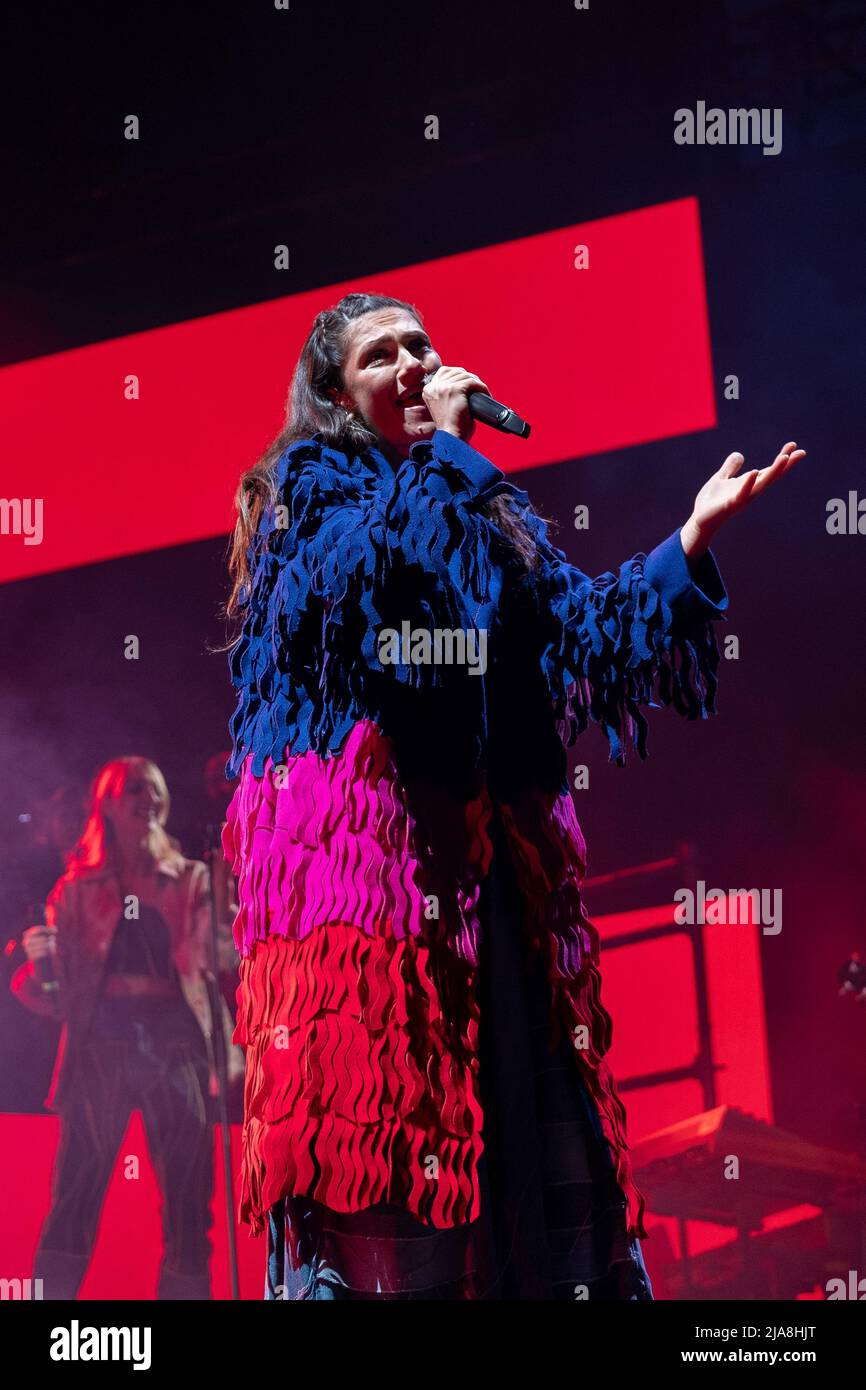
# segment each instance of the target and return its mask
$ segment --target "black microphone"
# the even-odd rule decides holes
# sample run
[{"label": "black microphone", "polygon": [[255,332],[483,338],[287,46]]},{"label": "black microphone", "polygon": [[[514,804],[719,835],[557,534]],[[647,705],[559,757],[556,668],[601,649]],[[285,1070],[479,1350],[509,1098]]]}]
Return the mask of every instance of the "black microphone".
[{"label": "black microphone", "polygon": [[[467,398],[470,412],[473,418],[503,432],[515,435],[522,438],[527,438],[532,427],[518,415],[515,411],[492,398],[488,393],[476,390],[468,393]],[[427,373],[423,384],[426,386],[439,368]]]},{"label": "black microphone", "polygon": [[[56,966],[55,950],[53,948],[48,954],[34,961],[34,974],[42,992],[56,997],[60,987]],[[37,919],[41,922],[44,917],[44,905],[39,903],[30,903],[27,912],[28,920],[33,924]]]}]

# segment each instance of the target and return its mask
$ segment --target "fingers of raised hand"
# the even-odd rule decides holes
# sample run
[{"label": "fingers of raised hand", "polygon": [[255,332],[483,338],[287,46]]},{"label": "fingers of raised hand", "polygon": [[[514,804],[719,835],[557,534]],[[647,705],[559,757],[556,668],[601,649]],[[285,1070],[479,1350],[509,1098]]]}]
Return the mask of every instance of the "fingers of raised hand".
[{"label": "fingers of raised hand", "polygon": [[796,442],[791,441],[782,448],[771,466],[775,468],[778,464],[780,471],[785,471],[801,458],[806,456],[806,450],[797,447]]},{"label": "fingers of raised hand", "polygon": [[780,478],[797,462],[806,455],[806,450],[796,448],[796,443],[792,441],[784,446],[772,464],[760,471],[757,491],[762,491]]},{"label": "fingers of raised hand", "polygon": [[719,470],[719,476],[726,478],[733,477],[738,471],[744,462],[744,456],[738,452],[733,452],[724,461]]},{"label": "fingers of raised hand", "polygon": [[801,448],[799,449],[795,447],[791,452],[787,453],[783,472],[786,471],[802,458],[806,456],[806,450]]},{"label": "fingers of raised hand", "polygon": [[[806,455],[806,450],[797,448],[796,441],[789,441],[782,448],[771,465],[759,471],[760,485],[759,490],[762,490]],[[736,450],[727,457],[719,470],[719,477],[730,478],[736,476],[745,461],[743,455]]]}]

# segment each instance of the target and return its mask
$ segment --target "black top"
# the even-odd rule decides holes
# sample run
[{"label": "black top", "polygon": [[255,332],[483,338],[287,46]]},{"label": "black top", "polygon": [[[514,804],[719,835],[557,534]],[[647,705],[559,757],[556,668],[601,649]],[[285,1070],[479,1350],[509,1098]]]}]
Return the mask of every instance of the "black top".
[{"label": "black top", "polygon": [[165,1044],[186,1041],[196,1054],[204,1056],[206,1045],[200,1027],[182,992],[171,954],[170,929],[157,908],[141,905],[138,919],[128,920],[122,916],[117,925],[106,965],[105,976],[119,973],[151,976],[172,982],[175,987],[175,997],[99,997],[90,1026],[90,1034],[93,1039],[125,1040],[130,1046],[130,1075],[143,1083],[165,1078],[161,1055]]},{"label": "black top", "polygon": [[105,969],[106,974],[120,974],[148,975],[167,980],[173,979],[170,930],[160,912],[155,907],[140,905],[139,918],[129,920],[122,915],[117,925]]}]

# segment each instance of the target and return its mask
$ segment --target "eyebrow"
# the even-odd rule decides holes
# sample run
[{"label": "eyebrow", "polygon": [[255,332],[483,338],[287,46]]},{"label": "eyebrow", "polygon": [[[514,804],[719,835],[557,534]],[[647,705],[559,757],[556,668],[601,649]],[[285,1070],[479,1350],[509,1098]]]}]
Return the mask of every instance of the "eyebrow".
[{"label": "eyebrow", "polygon": [[[375,339],[370,341],[360,346],[358,354],[360,356],[374,348],[390,341],[391,335],[386,333],[381,335]],[[429,336],[426,331],[420,328],[416,328],[415,330],[404,335],[408,337],[421,337],[430,342]]]}]

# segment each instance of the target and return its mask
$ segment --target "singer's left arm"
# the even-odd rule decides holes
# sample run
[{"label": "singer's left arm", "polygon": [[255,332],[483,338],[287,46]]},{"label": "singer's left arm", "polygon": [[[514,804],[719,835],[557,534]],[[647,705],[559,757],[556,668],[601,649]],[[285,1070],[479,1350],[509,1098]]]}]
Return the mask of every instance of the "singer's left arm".
[{"label": "singer's left arm", "polygon": [[745,460],[740,452],[731,453],[716,472],[706,482],[697,495],[691,515],[681,529],[681,541],[690,569],[705,555],[719,529],[736,514],[742,511],[768,488],[780,480],[807,453],[792,441],[784,445],[770,466],[760,469],[754,469],[744,474],[738,473]]}]

